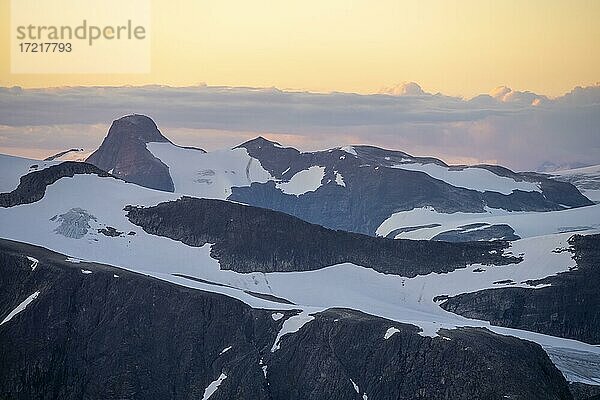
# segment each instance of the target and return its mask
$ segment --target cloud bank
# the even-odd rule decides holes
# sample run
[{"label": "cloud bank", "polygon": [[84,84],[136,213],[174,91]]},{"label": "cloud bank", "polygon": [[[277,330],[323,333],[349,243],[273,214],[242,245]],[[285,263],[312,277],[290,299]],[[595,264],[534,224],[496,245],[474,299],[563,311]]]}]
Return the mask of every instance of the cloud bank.
[{"label": "cloud bank", "polygon": [[74,87],[43,89],[0,88],[0,152],[28,155],[47,155],[57,150],[73,147],[96,148],[100,143],[113,119],[129,113],[142,113],[151,116],[165,135],[178,143],[211,149],[233,146],[260,134],[306,150],[320,149],[347,144],[371,144],[405,151],[417,155],[434,155],[451,162],[480,162],[497,163],[521,170],[531,170],[546,162],[558,164],[600,163],[600,85],[574,88],[571,92],[553,99],[530,92],[523,92],[501,87],[470,99],[427,93],[416,83],[410,82],[382,90],[380,94],[364,95],[348,93],[330,93],[326,94],[265,89],[199,86],[180,88],[157,86],[129,87]]}]

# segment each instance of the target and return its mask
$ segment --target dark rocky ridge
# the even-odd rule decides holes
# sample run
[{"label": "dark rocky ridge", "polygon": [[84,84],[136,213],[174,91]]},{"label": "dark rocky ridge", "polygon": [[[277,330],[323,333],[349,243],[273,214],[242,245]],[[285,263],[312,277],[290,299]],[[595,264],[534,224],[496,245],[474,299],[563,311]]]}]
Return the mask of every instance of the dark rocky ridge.
[{"label": "dark rocky ridge", "polygon": [[43,161],[52,161],[65,155],[72,152],[81,152],[84,150],[81,148],[70,148],[72,149],[65,150],[61,152],[55,154],[44,159]]},{"label": "dark rocky ridge", "polygon": [[570,240],[574,259],[577,263],[577,269],[533,282],[537,284],[551,284],[551,286],[537,289],[519,288],[506,288],[490,289],[451,297],[440,306],[447,310],[471,318],[490,321],[494,325],[503,326],[533,331],[556,336],[574,339],[592,344],[600,344],[600,261],[600,235],[574,235]]},{"label": "dark rocky ridge", "polygon": [[109,171],[116,176],[126,181],[138,184],[145,187],[171,192],[174,192],[174,185],[167,166],[157,158],[145,147],[148,142],[170,142],[158,129],[153,120],[146,116],[134,114],[122,117],[114,121],[100,147],[87,158],[86,162],[93,164],[105,171]]},{"label": "dark rocky ridge", "polygon": [[[251,156],[259,160],[262,166],[278,179],[289,180],[295,173],[314,165],[325,166],[325,175],[322,186],[315,191],[298,196],[282,193],[273,182],[254,183],[249,187],[233,188],[229,199],[252,205],[284,212],[330,228],[373,235],[382,222],[395,212],[428,206],[445,213],[462,212],[484,212],[486,206],[514,211],[548,211],[564,209],[563,205],[577,207],[593,204],[572,185],[552,180],[540,174],[516,173],[500,166],[482,165],[476,167],[486,169],[500,176],[507,177],[520,181],[541,182],[542,193],[517,190],[508,195],[490,191],[482,192],[456,187],[421,172],[398,169],[393,166],[409,162],[430,163],[459,170],[473,167],[461,166],[449,166],[439,159],[425,157],[414,157],[404,152],[387,150],[369,146],[354,146],[356,157],[341,149],[303,153],[260,137],[239,146],[246,149]],[[335,170],[343,176],[345,187],[335,184]]]},{"label": "dark rocky ridge", "polygon": [[[372,399],[504,399],[572,399],[567,383],[539,345],[515,338],[497,335],[483,329],[458,329],[440,333],[449,340],[419,336],[417,327],[397,323],[347,310],[330,310],[318,315],[298,332],[282,337],[280,349],[273,353],[269,351],[282,324],[294,312],[286,311],[284,319],[273,321],[271,311],[253,309],[232,298],[179,286],[105,265],[87,263],[75,264],[64,261],[65,256],[38,247],[0,239],[0,317],[4,317],[26,297],[37,290],[41,293],[27,308],[0,327],[0,398],[5,399],[170,399],[201,398],[206,387],[222,373],[228,375],[210,399],[361,399],[364,392]],[[391,325],[400,330],[386,341],[382,336]],[[34,272],[26,255],[40,260]],[[355,393],[350,378],[359,385],[361,393]],[[82,267],[93,273],[81,274]],[[230,346],[230,350],[220,355],[222,350]],[[266,378],[261,368],[267,366]]]},{"label": "dark rocky ridge", "polygon": [[67,161],[38,171],[31,172],[21,177],[18,187],[12,191],[7,193],[0,193],[0,207],[12,207],[17,205],[33,203],[42,199],[45,194],[46,188],[62,178],[68,177],[72,177],[78,174],[94,174],[103,177],[111,176],[93,165],[80,162],[71,162]]},{"label": "dark rocky ridge", "polygon": [[502,256],[502,250],[508,246],[508,242],[452,243],[427,241],[395,240],[333,230],[309,223],[283,213],[219,200],[184,197],[176,201],[164,202],[152,207],[126,207],[127,216],[131,222],[141,227],[148,233],[174,239],[191,246],[201,246],[207,243],[213,243],[211,255],[220,261],[221,268],[244,272],[259,271],[264,272],[313,270],[341,263],[348,262],[372,268],[378,271],[411,277],[432,272],[447,272],[473,263],[494,264],[498,265],[521,261],[519,258]]},{"label": "dark rocky ridge", "polygon": [[574,398],[574,400],[600,400],[600,386],[592,385],[588,385],[580,383],[570,383],[569,387]]},{"label": "dark rocky ridge", "polygon": [[482,240],[500,240],[511,241],[521,239],[515,232],[513,228],[506,224],[500,224],[490,225],[483,223],[478,223],[458,227],[458,229],[451,230],[442,232],[434,236],[431,240],[436,240],[456,242],[462,242]]}]

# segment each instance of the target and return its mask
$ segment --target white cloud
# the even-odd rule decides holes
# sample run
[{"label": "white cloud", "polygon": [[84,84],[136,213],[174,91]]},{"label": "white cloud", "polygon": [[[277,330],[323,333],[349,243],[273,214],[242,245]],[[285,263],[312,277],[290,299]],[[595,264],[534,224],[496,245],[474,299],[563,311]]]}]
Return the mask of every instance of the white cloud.
[{"label": "white cloud", "polygon": [[321,94],[264,89],[198,86],[181,88],[155,86],[133,87],[82,87],[47,89],[0,88],[0,149],[48,149],[48,153],[68,147],[97,147],[113,119],[134,112],[147,114],[153,118],[165,135],[177,142],[209,149],[233,146],[260,134],[303,149],[316,149],[348,144],[364,143],[399,149],[419,155],[433,155],[448,159],[496,160],[501,164],[518,169],[532,169],[546,161],[557,163],[600,163],[600,85],[583,88],[578,87],[563,96],[554,99],[529,92],[514,91],[504,87],[468,100],[460,98],[426,93],[418,85],[404,84],[397,87],[397,97],[386,94],[363,95],[344,93]]},{"label": "white cloud", "polygon": [[391,87],[382,89],[380,92],[382,94],[388,94],[396,96],[422,96],[428,94],[422,89],[420,85],[414,82],[404,82],[399,84],[398,84]]},{"label": "white cloud", "polygon": [[488,94],[495,99],[500,102],[509,103],[511,102],[526,105],[538,106],[542,104],[543,101],[548,99],[544,96],[540,95],[527,91],[515,91],[510,88],[506,86],[498,86]]}]

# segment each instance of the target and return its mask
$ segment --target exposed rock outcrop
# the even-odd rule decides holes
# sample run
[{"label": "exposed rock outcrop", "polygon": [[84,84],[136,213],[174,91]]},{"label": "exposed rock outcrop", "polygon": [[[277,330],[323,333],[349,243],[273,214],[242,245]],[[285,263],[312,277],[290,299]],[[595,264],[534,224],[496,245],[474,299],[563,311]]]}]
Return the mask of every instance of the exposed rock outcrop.
[{"label": "exposed rock outcrop", "polygon": [[[282,336],[278,351],[270,351],[283,323],[293,315],[294,311],[283,311],[276,321],[272,316],[273,311],[254,309],[232,298],[179,286],[105,265],[65,262],[65,256],[33,246],[0,239],[0,317],[4,317],[32,292],[40,293],[26,308],[0,327],[0,398],[32,400],[54,398],[66,400],[85,398],[120,399],[179,399],[202,398],[207,387],[220,378],[220,384],[210,399],[364,399],[439,399],[521,399],[568,400],[572,398],[564,378],[539,345],[512,337],[500,336],[481,329],[460,329],[440,332],[446,339],[419,336],[418,328],[347,310],[330,310],[317,315],[297,332]],[[27,256],[38,258],[39,264],[33,272]],[[383,336],[391,326],[397,329],[387,340]]]},{"label": "exposed rock outcrop", "polygon": [[212,243],[211,256],[219,260],[221,268],[244,272],[259,271],[264,272],[313,270],[332,265],[348,262],[372,268],[378,271],[411,277],[432,272],[447,272],[473,263],[494,264],[498,265],[521,261],[515,257],[504,256],[502,250],[508,246],[507,242],[452,243],[429,241],[395,240],[333,230],[309,223],[283,213],[219,200],[184,197],[176,201],[165,202],[152,207],[126,207],[128,219],[151,234],[168,237],[192,246],[201,246],[207,243]]},{"label": "exposed rock outcrop", "polygon": [[[476,167],[519,182],[539,182],[541,192],[516,190],[509,194],[487,191],[483,192],[454,186],[442,180],[436,179],[423,172],[401,169],[403,163],[428,163],[458,171],[475,167],[461,166],[449,166],[442,161],[431,157],[415,157],[403,152],[386,150],[370,146],[354,146],[350,149],[341,148],[315,152],[300,152],[294,148],[284,147],[261,137],[240,145],[277,179],[289,180],[295,173],[315,165],[326,167],[322,186],[315,191],[298,196],[282,193],[273,182],[255,183],[248,187],[233,188],[229,199],[260,207],[281,211],[330,228],[374,235],[378,227],[393,213],[425,207],[433,207],[436,211],[446,213],[462,212],[481,213],[488,207],[516,211],[548,211],[564,209],[564,205],[571,207],[585,206],[593,204],[572,185],[552,180],[540,174],[517,173],[500,166],[480,165]],[[343,176],[344,186],[335,184],[335,172]]]},{"label": "exposed rock outcrop", "polygon": [[570,338],[593,344],[600,344],[600,273],[600,235],[575,235],[570,239],[571,247],[577,265],[576,269],[533,282],[537,284],[549,284],[549,286],[536,289],[522,288],[500,288],[462,294],[450,298],[440,305],[445,309],[470,318],[487,320],[496,325],[528,330],[561,337]]},{"label": "exposed rock outcrop", "polygon": [[148,142],[170,142],[158,129],[153,120],[143,115],[133,114],[118,119],[113,122],[106,137],[99,148],[87,158],[86,162],[90,163],[126,181],[138,184],[146,187],[170,192],[174,192],[174,185],[167,166],[157,158],[145,147]]}]

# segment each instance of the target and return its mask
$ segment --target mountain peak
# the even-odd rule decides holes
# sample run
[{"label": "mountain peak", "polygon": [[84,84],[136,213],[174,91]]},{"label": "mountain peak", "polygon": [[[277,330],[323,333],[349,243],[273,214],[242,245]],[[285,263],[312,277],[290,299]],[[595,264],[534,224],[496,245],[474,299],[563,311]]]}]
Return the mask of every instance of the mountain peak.
[{"label": "mountain peak", "polygon": [[150,188],[174,192],[174,185],[170,176],[168,168],[162,161],[153,156],[146,145],[151,142],[164,142],[171,143],[167,138],[163,136],[152,119],[144,115],[138,114],[131,114],[120,118],[114,121],[100,147],[87,158],[87,162],[122,179]]},{"label": "mountain peak", "polygon": [[238,146],[236,147],[240,148],[243,147],[248,149],[251,148],[259,148],[264,146],[279,147],[283,147],[280,143],[273,141],[267,139],[262,136],[259,136],[255,138],[245,142]]},{"label": "mountain peak", "polygon": [[150,117],[140,114],[130,114],[114,120],[109,130],[107,139],[112,136],[123,137],[140,140],[145,143],[152,142],[170,142],[158,129],[156,124]]}]

